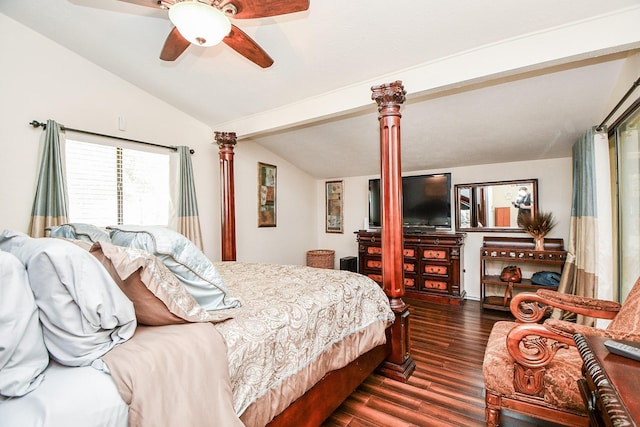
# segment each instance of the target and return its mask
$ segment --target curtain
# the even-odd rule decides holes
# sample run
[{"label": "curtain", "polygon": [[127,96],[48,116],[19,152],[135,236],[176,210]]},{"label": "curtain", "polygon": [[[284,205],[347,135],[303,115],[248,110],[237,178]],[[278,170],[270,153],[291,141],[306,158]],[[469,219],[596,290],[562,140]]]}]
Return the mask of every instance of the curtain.
[{"label": "curtain", "polygon": [[177,227],[179,232],[189,239],[201,250],[203,250],[201,229],[199,219],[196,194],[192,166],[190,150],[188,146],[178,146],[179,163],[178,196],[178,206],[177,210],[178,222]]},{"label": "curtain", "polygon": [[[564,293],[593,298],[612,300],[612,227],[608,140],[606,133],[598,133],[591,128],[573,145],[573,191],[567,259],[563,271],[558,290]],[[579,315],[574,319],[577,323],[592,326],[595,320]],[[554,318],[565,317],[560,311],[555,311]]]},{"label": "curtain", "polygon": [[64,170],[61,153],[60,130],[59,124],[52,120],[47,121],[42,157],[34,201],[30,220],[29,233],[32,237],[44,237],[46,228],[67,223],[68,208],[67,193],[64,175]]}]

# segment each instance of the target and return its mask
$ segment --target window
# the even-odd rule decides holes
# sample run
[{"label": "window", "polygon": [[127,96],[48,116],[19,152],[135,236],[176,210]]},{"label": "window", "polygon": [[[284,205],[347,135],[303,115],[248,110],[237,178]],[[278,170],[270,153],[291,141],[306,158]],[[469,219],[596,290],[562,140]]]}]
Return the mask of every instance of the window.
[{"label": "window", "polygon": [[638,100],[614,123],[610,132],[610,144],[614,146],[616,155],[616,161],[614,165],[617,169],[614,182],[617,186],[617,200],[614,208],[617,215],[617,257],[618,279],[613,283],[619,283],[619,301],[623,303],[640,274],[640,267],[638,263],[638,252],[640,248],[640,131],[640,100]]},{"label": "window", "polygon": [[170,155],[71,140],[67,139],[65,146],[66,173],[69,201],[69,221],[103,226],[119,224],[168,225],[170,210]]}]

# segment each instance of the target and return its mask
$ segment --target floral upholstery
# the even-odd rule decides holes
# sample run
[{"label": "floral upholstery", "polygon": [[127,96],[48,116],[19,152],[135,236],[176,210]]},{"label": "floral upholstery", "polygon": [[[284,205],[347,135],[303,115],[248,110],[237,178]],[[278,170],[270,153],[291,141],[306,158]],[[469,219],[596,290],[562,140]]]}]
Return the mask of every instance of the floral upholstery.
[{"label": "floral upholstery", "polygon": [[[575,347],[558,351],[552,364],[547,367],[544,374],[544,385],[545,393],[540,402],[554,407],[563,408],[574,411],[584,412],[585,408],[578,390],[577,381],[581,376],[582,361],[579,353]],[[517,398],[517,393],[514,386],[514,361],[507,349],[505,338],[510,330],[518,324],[514,322],[503,321],[495,323],[490,335],[484,356],[483,371],[485,382],[485,389],[497,395]]]},{"label": "floral upholstery", "polygon": [[625,331],[631,333],[640,334],[640,284],[640,279],[639,277],[635,284],[629,293],[623,305],[620,309],[618,313],[609,325],[607,329],[617,331]]},{"label": "floral upholstery", "polygon": [[[555,291],[544,289],[534,293],[520,293],[512,299],[511,310],[518,322],[501,321],[494,324],[486,348],[483,365],[483,372],[485,384],[486,420],[488,426],[499,426],[500,409],[505,407],[537,417],[553,421],[560,413],[564,422],[571,425],[588,425],[585,407],[576,381],[582,377],[582,360],[573,343],[573,335],[577,333],[629,340],[640,341],[640,277],[622,305],[615,302],[562,294]],[[607,328],[603,329],[581,325],[562,320],[548,319],[541,325],[536,323],[544,319],[555,307],[560,309],[596,318],[612,319]]]}]

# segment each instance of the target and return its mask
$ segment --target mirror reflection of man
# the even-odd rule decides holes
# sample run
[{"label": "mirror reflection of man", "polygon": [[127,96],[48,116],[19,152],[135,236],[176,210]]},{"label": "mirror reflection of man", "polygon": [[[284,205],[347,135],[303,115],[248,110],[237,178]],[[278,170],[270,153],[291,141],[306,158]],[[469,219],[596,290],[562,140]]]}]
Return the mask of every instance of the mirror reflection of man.
[{"label": "mirror reflection of man", "polygon": [[530,218],[531,216],[532,206],[531,193],[529,192],[527,187],[520,187],[518,191],[518,196],[512,204],[518,209],[517,222],[518,226],[522,226],[522,221],[524,217]]}]

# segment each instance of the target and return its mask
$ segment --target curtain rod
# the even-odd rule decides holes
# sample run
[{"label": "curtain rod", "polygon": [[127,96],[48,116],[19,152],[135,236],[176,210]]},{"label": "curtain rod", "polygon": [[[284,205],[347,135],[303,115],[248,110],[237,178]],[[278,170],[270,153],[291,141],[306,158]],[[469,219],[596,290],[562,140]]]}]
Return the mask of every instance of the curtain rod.
[{"label": "curtain rod", "polygon": [[[175,151],[178,149],[176,146],[172,146],[153,143],[131,139],[121,137],[98,133],[90,131],[82,130],[66,127],[64,125],[60,125],[60,129],[63,131],[67,130],[80,133],[109,138],[141,144],[158,147],[165,148]],[[46,123],[39,122],[35,120],[28,123],[35,128],[41,127],[46,130]],[[196,152],[191,148],[189,153],[193,154]]]},{"label": "curtain rod", "polygon": [[602,131],[605,124],[615,113],[640,84],[640,76],[631,86],[624,96],[621,99],[618,103],[612,110],[605,118],[599,126],[597,126],[596,131]]}]

